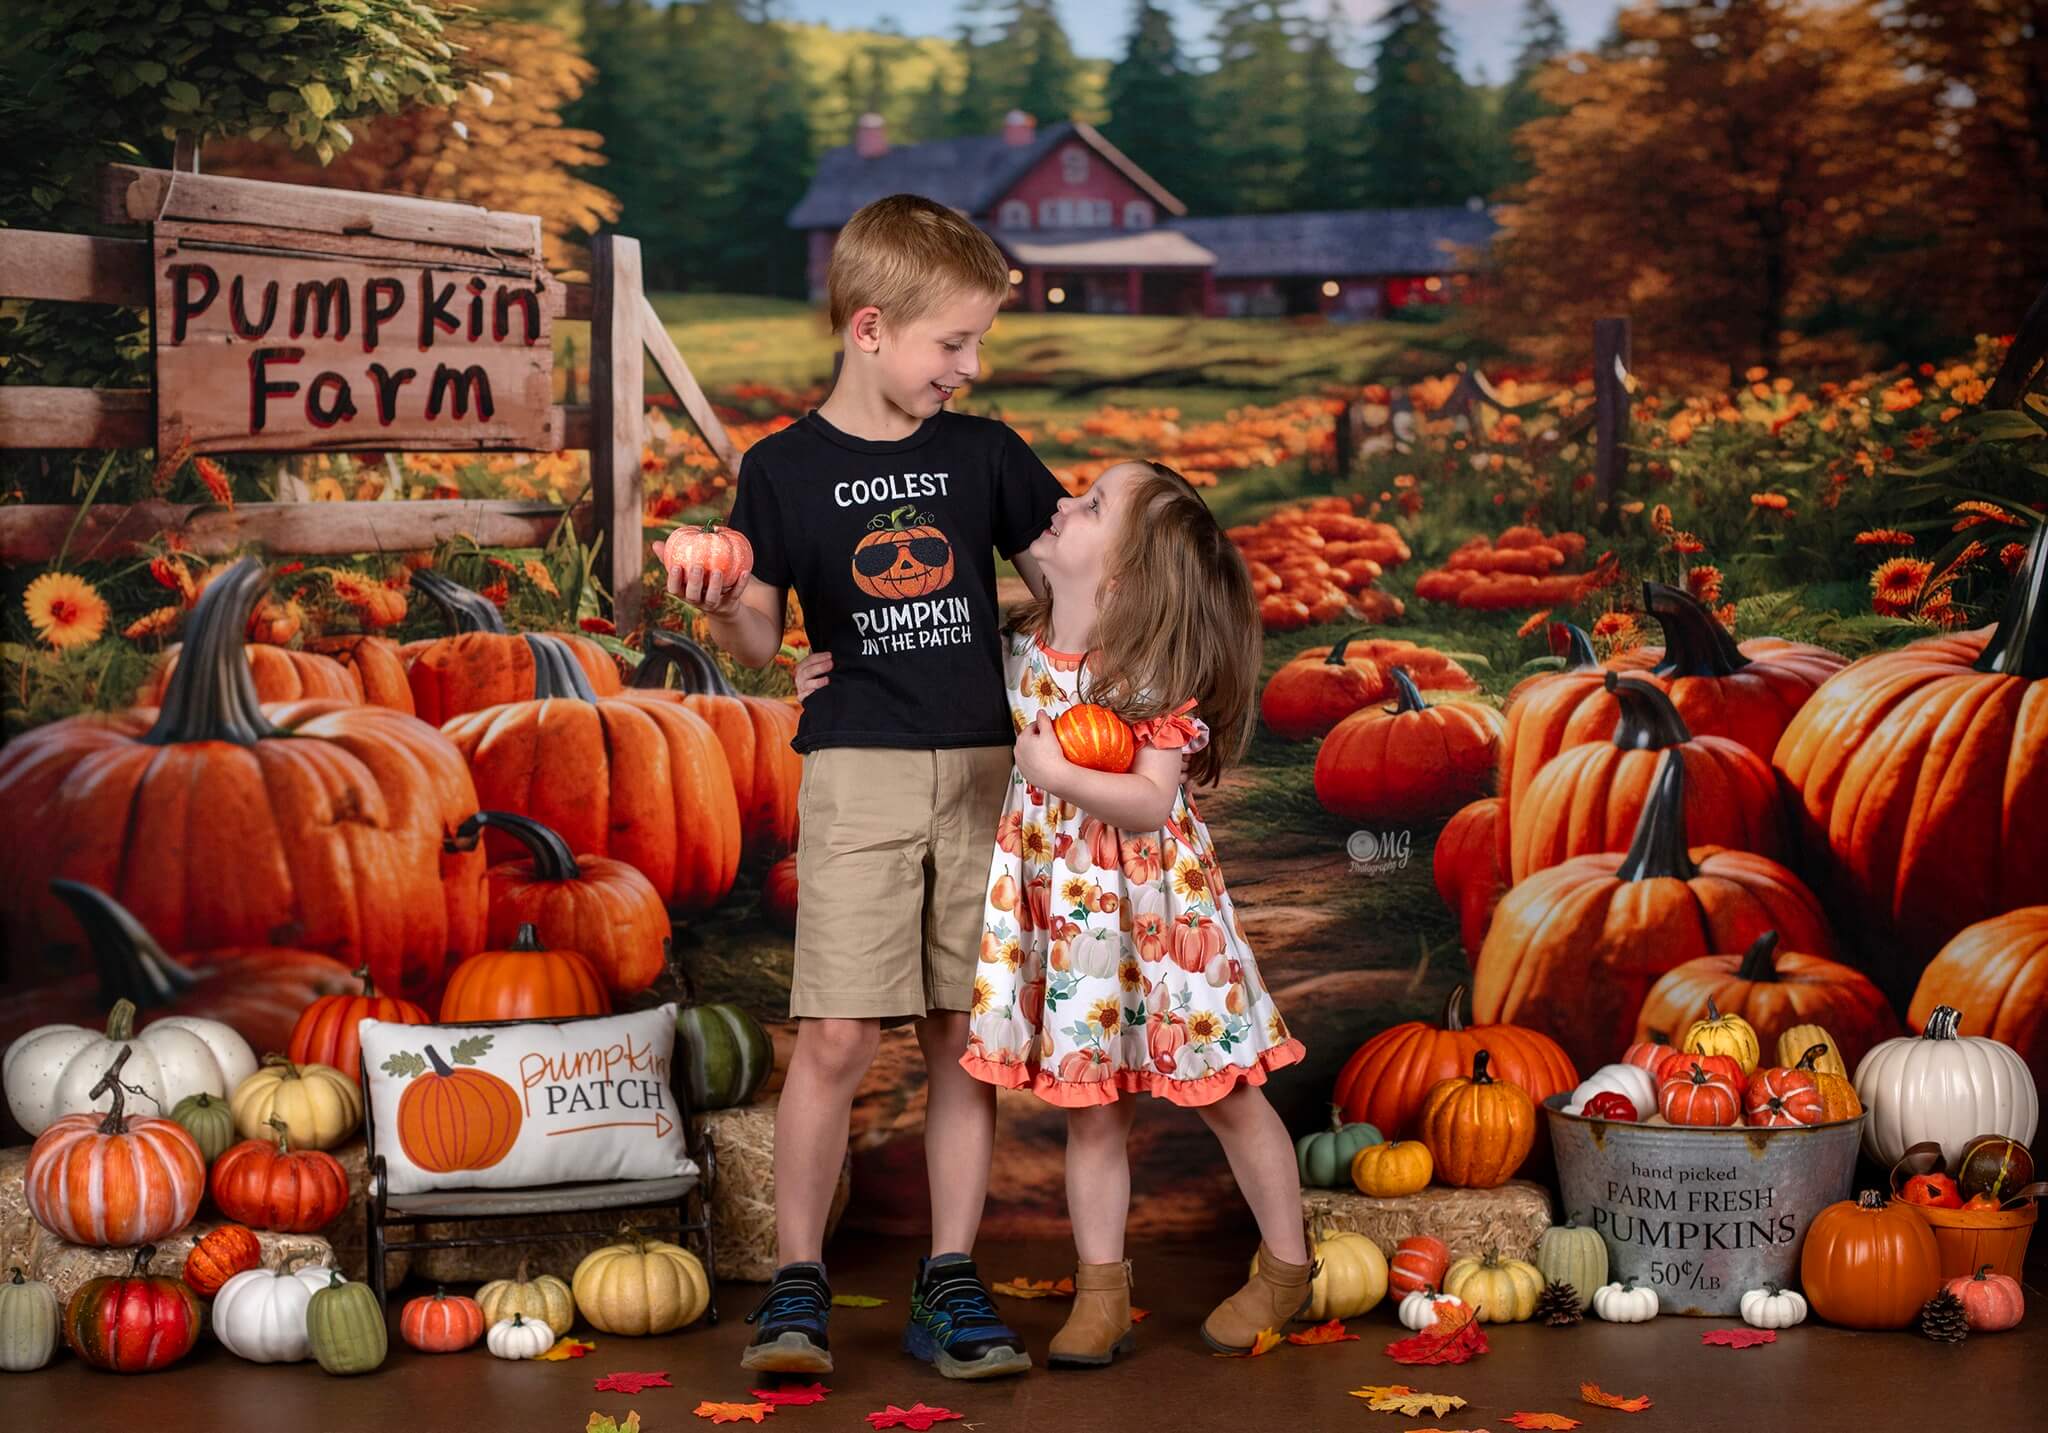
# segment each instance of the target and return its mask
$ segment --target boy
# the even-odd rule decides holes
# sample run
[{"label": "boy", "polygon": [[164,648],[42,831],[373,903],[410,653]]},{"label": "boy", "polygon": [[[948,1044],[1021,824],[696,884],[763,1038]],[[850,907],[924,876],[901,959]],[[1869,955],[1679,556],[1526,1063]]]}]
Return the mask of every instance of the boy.
[{"label": "boy", "polygon": [[1014,737],[1003,689],[992,549],[1001,549],[1035,593],[1044,581],[1025,549],[1048,524],[1065,490],[1003,423],[946,411],[947,400],[978,373],[978,348],[1008,290],[1008,264],[991,239],[950,208],[902,194],[865,206],[840,232],[829,269],[829,318],[845,349],[841,375],[824,405],[746,453],[729,524],[753,544],[756,565],[736,592],[704,573],[671,572],[669,587],[708,615],[713,638],[743,664],[765,667],[780,648],[787,587],[796,587],[815,652],[804,674],[835,672],[808,692],[793,748],[802,753],[797,918],[790,1012],[800,1029],[778,1108],[775,1159],[779,1267],[741,1365],[751,1370],[829,1373],[829,1288],[820,1254],[827,1208],[847,1144],[851,1101],[878,1048],[880,1027],[914,1019],[928,1073],[926,1144],[933,1215],[932,1253],[919,1264],[903,1348],[955,1379],[1020,1373],[1031,1366],[1020,1338],[1003,1325],[969,1256],[986,1194],[995,1123],[994,1092],[957,1063],[966,1045],[991,843],[1012,771]]}]

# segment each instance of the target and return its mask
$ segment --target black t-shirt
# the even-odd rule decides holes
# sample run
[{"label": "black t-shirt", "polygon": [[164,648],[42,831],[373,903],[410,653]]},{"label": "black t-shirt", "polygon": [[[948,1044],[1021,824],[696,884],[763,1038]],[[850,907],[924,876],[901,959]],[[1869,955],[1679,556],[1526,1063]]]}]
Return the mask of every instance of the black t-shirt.
[{"label": "black t-shirt", "polygon": [[828,684],[807,698],[792,747],[800,753],[827,746],[934,748],[1011,743],[1014,738],[1003,689],[994,550],[1010,558],[1046,528],[1065,490],[1016,433],[999,421],[942,411],[901,441],[870,441],[841,432],[814,411],[746,453],[729,522],[754,548],[754,576],[772,587],[796,590],[812,646],[835,657]]}]

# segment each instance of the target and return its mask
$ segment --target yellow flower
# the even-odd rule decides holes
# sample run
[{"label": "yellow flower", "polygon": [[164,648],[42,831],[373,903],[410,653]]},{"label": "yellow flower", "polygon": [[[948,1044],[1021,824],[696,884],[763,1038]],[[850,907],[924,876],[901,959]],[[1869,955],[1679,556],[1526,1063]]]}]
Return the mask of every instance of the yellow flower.
[{"label": "yellow flower", "polygon": [[1136,959],[1126,956],[1119,965],[1118,976],[1120,986],[1126,989],[1135,989],[1140,985],[1142,978],[1141,966]]},{"label": "yellow flower", "polygon": [[984,977],[977,976],[974,981],[969,1014],[977,1016],[983,1014],[992,1004],[994,997],[993,989]]},{"label": "yellow flower", "polygon": [[522,571],[529,581],[536,587],[551,597],[560,598],[560,593],[547,568],[538,559],[527,559],[523,565]]},{"label": "yellow flower", "polygon": [[1074,876],[1061,883],[1060,891],[1061,903],[1068,908],[1078,905],[1091,908],[1098,891],[1096,885],[1084,877]]},{"label": "yellow flower", "polygon": [[1275,1045],[1283,1044],[1290,1038],[1287,1025],[1278,1012],[1274,1012],[1269,1018],[1267,1028],[1267,1034],[1270,1041]]},{"label": "yellow flower", "polygon": [[1108,1034],[1113,1034],[1121,1027],[1121,1004],[1118,998],[1111,997],[1099,1000],[1090,1008],[1085,1018],[1087,1022]]},{"label": "yellow flower", "polygon": [[108,604],[89,581],[66,572],[49,572],[37,577],[23,595],[26,612],[37,633],[54,649],[90,645],[102,636],[109,616]]},{"label": "yellow flower", "polygon": [[1206,1043],[1219,1038],[1223,1032],[1223,1023],[1220,1017],[1212,1011],[1196,1010],[1189,1015],[1186,1022],[1189,1040],[1193,1043]]},{"label": "yellow flower", "polygon": [[1028,863],[1043,864],[1051,860],[1053,855],[1050,841],[1045,826],[1035,822],[1027,822],[1022,828],[1018,840],[1019,853]]},{"label": "yellow flower", "polygon": [[1207,875],[1201,864],[1193,859],[1184,859],[1177,866],[1174,873],[1174,883],[1176,892],[1185,899],[1199,901],[1209,897],[1210,887]]},{"label": "yellow flower", "polygon": [[323,502],[338,502],[348,500],[349,495],[343,488],[338,480],[330,476],[317,478],[310,487],[310,497],[312,501]]}]

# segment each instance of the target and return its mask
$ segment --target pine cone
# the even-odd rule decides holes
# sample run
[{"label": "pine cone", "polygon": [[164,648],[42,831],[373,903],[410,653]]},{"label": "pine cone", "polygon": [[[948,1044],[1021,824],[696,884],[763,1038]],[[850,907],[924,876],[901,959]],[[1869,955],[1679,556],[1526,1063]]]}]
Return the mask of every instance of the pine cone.
[{"label": "pine cone", "polygon": [[1964,1306],[1958,1297],[1944,1289],[1922,1306],[1919,1317],[1920,1330],[1928,1337],[1935,1340],[1954,1343],[1967,1337],[1968,1327]]},{"label": "pine cone", "polygon": [[1583,1316],[1580,1298],[1573,1286],[1568,1283],[1553,1281],[1546,1284],[1536,1304],[1533,1317],[1551,1326],[1563,1327],[1579,1323]]}]

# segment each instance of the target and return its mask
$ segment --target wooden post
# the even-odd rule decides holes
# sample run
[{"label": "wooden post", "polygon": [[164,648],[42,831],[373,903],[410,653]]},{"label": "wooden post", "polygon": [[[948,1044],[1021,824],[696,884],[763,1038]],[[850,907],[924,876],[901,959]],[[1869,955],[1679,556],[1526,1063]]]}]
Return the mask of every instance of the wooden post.
[{"label": "wooden post", "polygon": [[1336,414],[1334,432],[1334,484],[1338,491],[1349,485],[1351,474],[1354,445],[1357,441],[1354,426],[1355,403],[1346,403]]},{"label": "wooden post", "polygon": [[598,566],[612,595],[612,619],[621,638],[637,629],[640,619],[642,576],[646,560],[642,524],[643,486],[641,467],[645,390],[640,247],[636,238],[602,233],[592,240],[591,389],[592,424],[590,470],[597,531],[604,543]]},{"label": "wooden post", "polygon": [[1143,313],[1143,271],[1134,264],[1126,273],[1126,298],[1127,312],[1132,315]]},{"label": "wooden post", "polygon": [[1611,531],[1616,516],[1615,499],[1626,462],[1623,446],[1628,435],[1631,399],[1621,376],[1631,364],[1631,329],[1628,317],[1596,319],[1594,331],[1595,436],[1596,460],[1594,491],[1598,527]]},{"label": "wooden post", "polygon": [[190,132],[180,131],[175,138],[173,159],[171,168],[176,172],[200,173],[198,138]]}]

